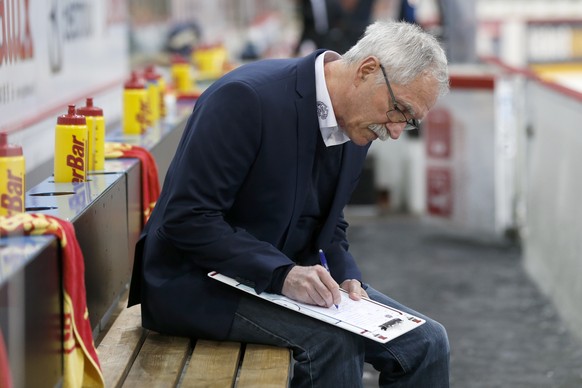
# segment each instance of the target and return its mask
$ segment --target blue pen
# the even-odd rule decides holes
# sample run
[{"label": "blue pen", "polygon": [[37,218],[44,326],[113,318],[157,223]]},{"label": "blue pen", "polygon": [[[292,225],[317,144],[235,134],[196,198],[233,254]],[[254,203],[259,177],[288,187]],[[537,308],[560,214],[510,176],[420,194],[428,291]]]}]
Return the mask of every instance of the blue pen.
[{"label": "blue pen", "polygon": [[[324,253],[322,249],[319,249],[319,256],[321,265],[329,272],[330,272],[330,270]],[[336,304],[334,304],[336,308],[338,308],[340,307]]]}]

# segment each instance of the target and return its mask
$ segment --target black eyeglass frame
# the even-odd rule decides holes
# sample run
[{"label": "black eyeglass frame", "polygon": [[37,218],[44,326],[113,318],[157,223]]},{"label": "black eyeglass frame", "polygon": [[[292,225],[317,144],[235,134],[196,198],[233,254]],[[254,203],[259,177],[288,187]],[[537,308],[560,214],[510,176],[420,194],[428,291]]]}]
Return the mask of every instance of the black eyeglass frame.
[{"label": "black eyeglass frame", "polygon": [[[382,64],[379,65],[386,83],[393,105],[393,109],[391,110],[395,110],[403,116],[404,120],[403,122],[406,122],[406,126],[404,128],[405,131],[419,129],[420,123],[416,118],[407,119],[405,113],[398,107],[394,93],[388,80],[386,72]],[[389,111],[385,113],[388,116]]]}]

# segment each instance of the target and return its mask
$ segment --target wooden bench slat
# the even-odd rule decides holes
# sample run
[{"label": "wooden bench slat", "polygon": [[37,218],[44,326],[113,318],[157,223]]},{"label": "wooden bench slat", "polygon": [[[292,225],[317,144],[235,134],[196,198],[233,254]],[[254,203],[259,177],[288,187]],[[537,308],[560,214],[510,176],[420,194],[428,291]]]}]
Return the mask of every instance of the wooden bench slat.
[{"label": "wooden bench slat", "polygon": [[133,387],[144,388],[144,386],[165,388],[175,386],[178,382],[181,376],[182,370],[191,349],[190,342],[188,338],[163,335],[153,332],[149,332],[147,337],[124,382],[123,387]]},{"label": "wooden bench slat", "polygon": [[117,387],[121,385],[140,349],[148,331],[141,327],[141,316],[140,305],[124,310],[113,323],[111,327],[99,345],[97,349],[106,387]]},{"label": "wooden bench slat", "polygon": [[265,387],[286,387],[288,383],[290,362],[290,350],[285,348],[278,348],[269,346],[253,344],[247,344],[243,359],[237,386],[239,388],[250,387],[248,388]]},{"label": "wooden bench slat", "polygon": [[129,308],[123,308],[102,339],[97,348],[106,387],[181,387],[208,387],[212,388],[233,387],[288,387],[291,363],[289,349],[250,344],[246,345],[236,342],[198,340],[193,350],[189,338],[162,335],[142,328],[140,305]]},{"label": "wooden bench slat", "polygon": [[241,347],[240,343],[228,342],[222,342],[203,340],[197,340],[189,363],[180,386],[183,387],[200,387],[213,388],[232,387],[235,381],[241,352]]}]

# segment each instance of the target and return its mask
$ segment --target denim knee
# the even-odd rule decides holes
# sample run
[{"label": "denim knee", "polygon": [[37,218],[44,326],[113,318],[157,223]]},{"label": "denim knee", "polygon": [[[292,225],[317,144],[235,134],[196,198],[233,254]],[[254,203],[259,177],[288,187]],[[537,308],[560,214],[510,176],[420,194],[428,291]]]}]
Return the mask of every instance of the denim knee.
[{"label": "denim knee", "polygon": [[428,320],[425,324],[420,327],[424,326],[424,339],[426,342],[426,363],[429,364],[436,362],[441,362],[445,357],[448,361],[450,351],[450,347],[447,333],[445,327],[437,321],[432,320]]},{"label": "denim knee", "polygon": [[360,387],[362,378],[365,348],[363,338],[341,329],[330,326],[329,329],[322,326],[322,330],[315,333],[298,349],[293,349],[295,362],[292,386],[297,387],[319,386],[326,387]]}]

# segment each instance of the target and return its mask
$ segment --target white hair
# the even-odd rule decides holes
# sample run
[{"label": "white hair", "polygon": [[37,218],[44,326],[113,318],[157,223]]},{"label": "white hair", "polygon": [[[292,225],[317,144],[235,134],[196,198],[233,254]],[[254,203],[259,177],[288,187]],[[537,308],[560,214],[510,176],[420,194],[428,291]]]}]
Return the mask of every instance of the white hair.
[{"label": "white hair", "polygon": [[[362,38],[343,55],[343,60],[349,64],[355,64],[369,56],[377,57],[386,70],[390,81],[398,84],[405,85],[411,82],[421,75],[434,77],[439,85],[439,96],[447,93],[449,89],[449,80],[447,60],[445,52],[435,37],[424,31],[417,25],[404,22],[388,21],[378,21],[368,26]],[[384,82],[381,74],[379,74],[378,82]]]}]

